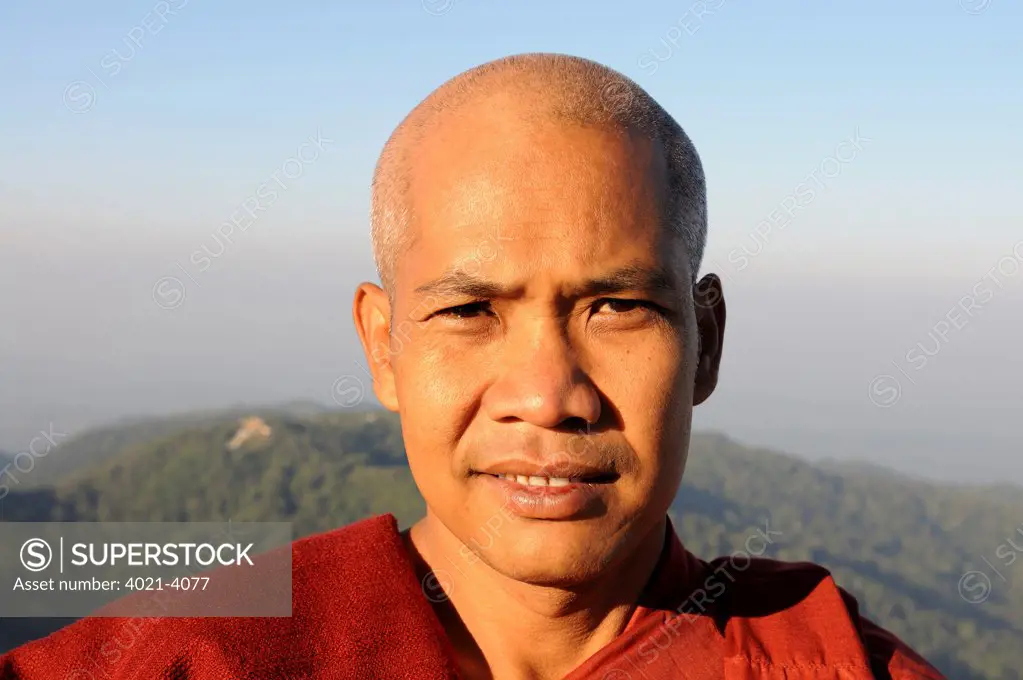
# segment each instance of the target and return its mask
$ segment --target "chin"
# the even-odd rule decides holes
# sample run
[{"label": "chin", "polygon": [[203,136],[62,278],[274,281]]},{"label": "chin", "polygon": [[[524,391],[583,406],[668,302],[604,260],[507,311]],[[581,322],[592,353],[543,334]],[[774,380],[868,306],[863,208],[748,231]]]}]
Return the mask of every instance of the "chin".
[{"label": "chin", "polygon": [[584,584],[598,577],[615,555],[617,546],[608,542],[608,533],[593,523],[573,522],[533,522],[521,524],[509,530],[487,550],[469,543],[480,560],[502,575],[521,582],[554,587],[568,587]]},{"label": "chin", "polygon": [[540,586],[564,588],[568,589],[586,584],[598,578],[602,570],[599,564],[599,558],[588,563],[568,556],[548,554],[537,558],[516,554],[514,555],[487,555],[482,557],[490,567],[507,578],[520,582]]}]

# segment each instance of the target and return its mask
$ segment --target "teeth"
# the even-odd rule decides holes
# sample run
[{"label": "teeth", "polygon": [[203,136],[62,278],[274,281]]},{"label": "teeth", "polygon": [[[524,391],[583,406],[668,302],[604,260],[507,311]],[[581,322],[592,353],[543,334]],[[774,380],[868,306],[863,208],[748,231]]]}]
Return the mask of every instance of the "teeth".
[{"label": "teeth", "polygon": [[572,483],[580,481],[576,479],[551,477],[518,475],[505,473],[496,476],[502,479],[513,481],[525,486],[532,486],[543,487],[547,486],[558,487],[566,486]]}]

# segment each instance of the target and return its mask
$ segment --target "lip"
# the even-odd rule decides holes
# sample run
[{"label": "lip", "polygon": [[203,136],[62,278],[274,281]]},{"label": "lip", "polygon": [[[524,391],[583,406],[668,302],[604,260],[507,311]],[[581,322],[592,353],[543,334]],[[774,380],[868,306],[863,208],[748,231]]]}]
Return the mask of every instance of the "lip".
[{"label": "lip", "polygon": [[567,479],[582,483],[595,484],[611,483],[617,480],[620,475],[612,469],[565,460],[542,464],[532,461],[521,459],[509,459],[494,463],[477,470],[473,470],[473,474],[479,474],[495,476],[502,475],[530,476]]},{"label": "lip", "polygon": [[[543,520],[565,520],[582,519],[599,513],[601,508],[607,506],[607,498],[612,492],[617,475],[605,482],[593,482],[575,481],[579,477],[564,473],[554,474],[546,467],[545,473],[533,476],[564,477],[573,481],[557,486],[532,486],[495,474],[480,472],[473,476],[491,493],[495,494],[500,500],[503,508],[524,519]],[[577,466],[567,471],[579,471]],[[520,465],[517,470],[524,469]],[[534,468],[534,472],[541,468]]]}]

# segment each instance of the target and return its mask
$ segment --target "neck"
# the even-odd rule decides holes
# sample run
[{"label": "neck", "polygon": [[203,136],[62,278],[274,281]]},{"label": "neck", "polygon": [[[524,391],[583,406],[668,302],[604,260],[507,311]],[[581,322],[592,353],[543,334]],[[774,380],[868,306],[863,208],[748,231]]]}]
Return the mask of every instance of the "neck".
[{"label": "neck", "polygon": [[666,517],[649,530],[624,559],[610,565],[598,578],[570,589],[525,583],[505,576],[480,559],[468,560],[468,548],[429,512],[403,536],[417,566],[424,591],[447,632],[465,678],[495,680],[527,678],[534,680],[562,678],[612,641],[624,630],[664,548]]}]

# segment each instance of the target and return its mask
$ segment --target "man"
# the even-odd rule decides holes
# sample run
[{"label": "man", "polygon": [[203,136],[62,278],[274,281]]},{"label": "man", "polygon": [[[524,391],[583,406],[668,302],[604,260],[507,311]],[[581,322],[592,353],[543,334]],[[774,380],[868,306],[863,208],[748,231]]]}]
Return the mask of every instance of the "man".
[{"label": "man", "polygon": [[[383,150],[374,178],[372,223],[374,250],[382,285],[360,285],[352,305],[356,326],[372,366],[375,393],[384,406],[399,413],[411,471],[427,503],[427,516],[401,535],[388,515],[294,543],[294,616],[289,619],[165,619],[101,676],[180,678],[472,678],[503,679],[940,678],[938,673],[897,639],[859,616],[855,601],[819,566],[754,560],[742,570],[687,554],[666,517],[685,469],[693,406],[704,402],[716,387],[726,312],[718,277],[697,278],[706,235],[706,193],[700,157],[677,123],[633,81],[596,63],[566,56],[538,54],[507,58],[470,70],[438,88],[401,123]],[[76,670],[71,660],[93,656],[112,625],[91,618],[0,659],[0,677],[34,680]]]}]

